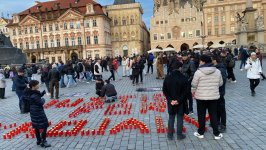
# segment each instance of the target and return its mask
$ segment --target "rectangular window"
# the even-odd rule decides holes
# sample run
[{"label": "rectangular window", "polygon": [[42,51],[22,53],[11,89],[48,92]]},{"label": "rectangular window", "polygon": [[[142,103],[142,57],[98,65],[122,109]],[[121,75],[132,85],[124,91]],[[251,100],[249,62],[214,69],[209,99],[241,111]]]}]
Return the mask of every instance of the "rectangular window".
[{"label": "rectangular window", "polygon": [[68,25],[65,21],[64,26],[64,30],[67,30],[68,29]]},{"label": "rectangular window", "polygon": [[235,21],[235,16],[233,15],[231,15],[231,20],[230,18],[231,22],[233,22]]},{"label": "rectangular window", "polygon": [[76,24],[76,28],[79,29],[80,29],[80,21],[77,21]]},{"label": "rectangular window", "polygon": [[30,34],[34,33],[33,32],[33,30],[31,26],[30,28]]},{"label": "rectangular window", "polygon": [[219,28],[215,28],[215,35],[219,35]]},{"label": "rectangular window", "polygon": [[56,42],[57,43],[57,47],[60,47],[61,43],[60,44],[60,39],[57,39]]},{"label": "rectangular window", "polygon": [[62,61],[62,59],[59,55],[58,58],[58,62]]},{"label": "rectangular window", "polygon": [[186,36],[185,32],[181,32],[181,37],[185,38]]},{"label": "rectangular window", "polygon": [[157,34],[154,34],[154,40],[158,40]]},{"label": "rectangular window", "polygon": [[200,30],[196,30],[196,36],[199,37],[200,35]]},{"label": "rectangular window", "polygon": [[221,21],[223,22],[227,21],[226,20],[225,16],[221,16]]},{"label": "rectangular window", "polygon": [[46,39],[44,42],[45,48],[48,48],[48,41]]},{"label": "rectangular window", "polygon": [[55,30],[58,31],[59,31],[59,25],[57,24],[55,24]]},{"label": "rectangular window", "polygon": [[225,31],[225,27],[222,27],[221,29],[221,33],[223,36],[226,32]]},{"label": "rectangular window", "polygon": [[97,22],[95,18],[93,21],[93,27],[97,27]]},{"label": "rectangular window", "polygon": [[38,33],[38,27],[35,27],[35,33]]},{"label": "rectangular window", "polygon": [[75,38],[73,36],[71,39],[72,46],[75,46]]},{"label": "rectangular window", "polygon": [[211,23],[212,21],[212,17],[208,17],[207,20],[208,23]]},{"label": "rectangular window", "polygon": [[86,39],[87,45],[90,45],[91,44],[90,37],[91,36],[87,36]]},{"label": "rectangular window", "polygon": [[126,20],[122,20],[122,25],[126,25]]},{"label": "rectangular window", "polygon": [[50,42],[51,47],[54,47],[54,41],[53,38]]},{"label": "rectangular window", "polygon": [[28,32],[27,28],[24,28],[25,35],[26,34],[28,34]]},{"label": "rectangular window", "polygon": [[214,17],[214,22],[217,23],[219,22],[219,17],[217,16]]},{"label": "rectangular window", "polygon": [[20,43],[20,49],[23,49],[23,43]]},{"label": "rectangular window", "polygon": [[46,32],[47,31],[46,26],[47,25],[43,25],[43,32]]},{"label": "rectangular window", "polygon": [[26,42],[26,49],[29,49],[29,44],[30,43]]},{"label": "rectangular window", "polygon": [[32,40],[31,45],[31,49],[34,49],[34,42]]},{"label": "rectangular window", "polygon": [[164,40],[164,34],[161,34],[160,39],[163,40]]},{"label": "rectangular window", "polygon": [[94,44],[98,44],[98,36],[94,36]]},{"label": "rectangular window", "polygon": [[156,21],[157,26],[159,23],[159,21]]},{"label": "rectangular window", "polygon": [[82,45],[82,42],[81,37],[78,37],[78,45]]},{"label": "rectangular window", "polygon": [[85,28],[89,28],[90,27],[89,22],[89,20],[85,20],[84,25],[85,23]]},{"label": "rectangular window", "polygon": [[68,38],[65,38],[65,46],[69,46],[69,42]]},{"label": "rectangular window", "polygon": [[230,29],[231,33],[234,33],[235,31],[235,27],[231,27]]},{"label": "rectangular window", "polygon": [[193,37],[193,31],[189,31],[188,35],[189,37]]},{"label": "rectangular window", "polygon": [[39,41],[36,41],[36,48],[39,49],[40,48],[40,44]]},{"label": "rectangular window", "polygon": [[70,29],[74,29],[74,23],[72,22],[70,22]]},{"label": "rectangular window", "polygon": [[167,38],[170,39],[172,38],[171,33],[167,33]]},{"label": "rectangular window", "polygon": [[52,57],[52,63],[55,63],[55,57]]},{"label": "rectangular window", "polygon": [[16,29],[13,29],[13,35],[16,36]]},{"label": "rectangular window", "polygon": [[18,28],[18,34],[21,35],[22,33],[21,32],[21,28]]},{"label": "rectangular window", "polygon": [[211,35],[212,33],[212,31],[209,27],[208,31],[208,35]]}]

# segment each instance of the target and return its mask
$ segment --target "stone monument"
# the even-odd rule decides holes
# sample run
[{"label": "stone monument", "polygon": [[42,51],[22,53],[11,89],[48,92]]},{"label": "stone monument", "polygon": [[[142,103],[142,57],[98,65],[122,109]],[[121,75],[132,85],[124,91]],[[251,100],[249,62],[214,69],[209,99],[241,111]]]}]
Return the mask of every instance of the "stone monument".
[{"label": "stone monument", "polygon": [[[253,8],[252,0],[246,0],[246,9],[241,13],[243,13],[242,17],[238,12],[236,18],[237,18],[237,22],[236,39],[237,43],[235,43],[239,46],[244,45],[242,46],[247,46],[254,45],[259,47],[264,43],[264,29],[263,16],[257,16],[259,17],[255,18],[255,13],[257,10]],[[263,50],[264,48],[261,47]]]},{"label": "stone monument", "polygon": [[26,63],[26,58],[25,54],[23,54],[21,50],[17,48],[13,47],[13,46],[9,38],[7,37],[2,33],[0,33],[0,64],[21,64]]}]

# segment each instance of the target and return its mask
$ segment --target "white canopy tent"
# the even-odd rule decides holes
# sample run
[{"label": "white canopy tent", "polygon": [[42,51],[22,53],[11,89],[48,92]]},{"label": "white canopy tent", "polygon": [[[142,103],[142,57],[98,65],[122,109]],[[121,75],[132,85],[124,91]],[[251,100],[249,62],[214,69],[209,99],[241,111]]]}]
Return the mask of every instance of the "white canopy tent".
[{"label": "white canopy tent", "polygon": [[176,50],[175,49],[171,47],[166,47],[168,48],[163,49],[163,52],[168,52],[172,51],[175,52]]},{"label": "white canopy tent", "polygon": [[225,46],[225,44],[216,43],[212,45],[211,44],[210,48],[224,48]]},{"label": "white canopy tent", "polygon": [[205,45],[199,44],[194,46],[193,45],[193,49],[198,49],[207,48],[209,46]]},{"label": "white canopy tent", "polygon": [[154,49],[152,49],[147,52],[150,53],[154,53],[159,52],[163,52],[163,50],[156,48]]}]

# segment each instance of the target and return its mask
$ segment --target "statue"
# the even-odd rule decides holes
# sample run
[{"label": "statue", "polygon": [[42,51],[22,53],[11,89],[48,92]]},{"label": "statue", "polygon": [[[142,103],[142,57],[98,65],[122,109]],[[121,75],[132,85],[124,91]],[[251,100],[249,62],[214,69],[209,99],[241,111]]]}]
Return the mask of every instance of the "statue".
[{"label": "statue", "polygon": [[252,0],[246,0],[246,8],[253,8]]},{"label": "statue", "polygon": [[249,23],[245,22],[243,22],[241,23],[241,27],[240,31],[242,32],[246,32],[247,30],[247,24]]},{"label": "statue", "polygon": [[242,22],[243,23],[245,15],[245,12],[243,16],[241,16],[237,11],[237,17],[236,15],[237,22]]},{"label": "statue", "polygon": [[264,30],[263,16],[259,15],[256,19],[256,29],[259,30]]}]

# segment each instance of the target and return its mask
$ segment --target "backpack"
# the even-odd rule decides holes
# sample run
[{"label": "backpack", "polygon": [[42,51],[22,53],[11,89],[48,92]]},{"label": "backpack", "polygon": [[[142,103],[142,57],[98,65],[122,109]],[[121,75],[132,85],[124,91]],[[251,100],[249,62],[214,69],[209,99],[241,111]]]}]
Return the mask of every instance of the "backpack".
[{"label": "backpack", "polygon": [[229,62],[228,65],[228,67],[232,68],[235,67],[235,59],[232,57]]},{"label": "backpack", "polygon": [[21,98],[22,102],[21,109],[22,113],[29,113],[30,111],[30,102],[29,104],[30,99],[30,95],[23,95]]}]

